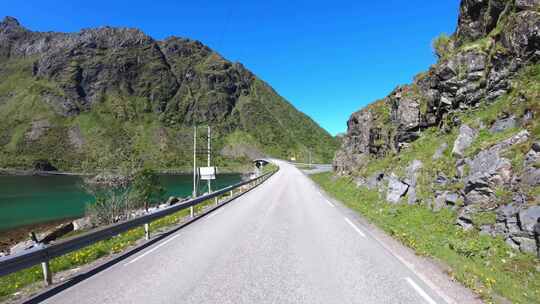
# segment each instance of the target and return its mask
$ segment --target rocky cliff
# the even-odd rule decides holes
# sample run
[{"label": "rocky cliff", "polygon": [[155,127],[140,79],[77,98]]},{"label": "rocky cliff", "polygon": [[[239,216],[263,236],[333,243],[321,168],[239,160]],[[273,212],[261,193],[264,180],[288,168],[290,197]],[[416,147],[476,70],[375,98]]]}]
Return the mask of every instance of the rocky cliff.
[{"label": "rocky cliff", "polygon": [[367,187],[380,192],[381,198],[391,203],[422,204],[437,211],[444,207],[456,210],[456,223],[466,229],[478,229],[484,234],[503,237],[510,246],[528,252],[536,252],[533,227],[540,216],[540,60],[540,0],[462,0],[456,33],[448,37],[443,35],[434,41],[434,48],[439,60],[424,73],[417,75],[412,84],[399,86],[385,98],[373,103],[351,115],[341,149],[335,154],[334,169],[339,174],[352,176],[359,187]]},{"label": "rocky cliff", "polygon": [[85,29],[77,33],[36,32],[26,29],[14,18],[6,17],[0,24],[0,167],[27,167],[37,159],[46,159],[61,169],[88,167],[111,167],[128,160],[149,162],[158,167],[179,166],[189,161],[191,125],[210,125],[214,127],[217,149],[221,152],[218,158],[269,155],[284,157],[295,154],[306,154],[309,148],[321,162],[332,157],[335,146],[335,140],[314,122],[282,98],[269,86],[240,64],[230,62],[198,41],[175,37],[157,41],[137,29],[104,27],[95,29]]}]

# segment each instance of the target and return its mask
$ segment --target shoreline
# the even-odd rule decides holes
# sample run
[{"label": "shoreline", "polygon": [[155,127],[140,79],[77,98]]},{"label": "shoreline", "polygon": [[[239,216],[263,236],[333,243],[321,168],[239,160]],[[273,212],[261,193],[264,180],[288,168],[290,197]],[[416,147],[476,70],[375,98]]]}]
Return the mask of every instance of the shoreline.
[{"label": "shoreline", "polygon": [[[95,176],[101,173],[95,172],[91,173],[87,172],[80,172],[58,171],[38,171],[31,169],[20,169],[4,168],[0,168],[0,176]],[[242,174],[251,173],[253,170],[246,167],[242,168],[226,168],[226,167],[219,170],[218,174]],[[160,170],[156,169],[157,174],[166,175],[193,174],[193,170],[188,170],[162,169]],[[110,173],[115,175],[114,170],[110,170]],[[105,169],[104,172],[109,172]]]},{"label": "shoreline", "polygon": [[56,228],[60,225],[68,223],[81,217],[70,217],[68,218],[60,219],[44,222],[32,224],[11,228],[0,230],[0,253],[9,250],[13,246],[19,243],[30,239],[29,234],[30,232],[34,232],[37,234]]}]

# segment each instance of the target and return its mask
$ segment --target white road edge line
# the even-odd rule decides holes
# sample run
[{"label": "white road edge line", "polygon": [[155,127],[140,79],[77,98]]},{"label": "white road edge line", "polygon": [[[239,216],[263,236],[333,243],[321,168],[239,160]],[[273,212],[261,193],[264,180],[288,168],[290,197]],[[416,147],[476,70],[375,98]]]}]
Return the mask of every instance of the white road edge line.
[{"label": "white road edge line", "polygon": [[328,200],[326,200],[326,203],[330,205],[331,207],[335,207],[335,205]]},{"label": "white road edge line", "polygon": [[363,237],[365,238],[366,236],[358,227],[347,218],[346,217],[344,218],[347,223],[359,234]]},{"label": "white road edge line", "polygon": [[319,191],[318,190],[318,194],[322,197],[324,198],[324,195]]},{"label": "white road edge line", "polygon": [[128,266],[128,265],[137,261],[142,258],[158,249],[163,246],[175,239],[175,238],[179,236],[180,235],[176,235],[158,245],[150,250],[139,256],[128,262],[124,264],[124,266]]},{"label": "white road edge line", "polygon": [[405,277],[406,280],[420,296],[430,304],[437,304],[424,290],[413,281],[410,277]]},{"label": "white road edge line", "polygon": [[386,251],[392,255],[402,263],[419,278],[430,288],[440,297],[444,300],[445,303],[450,304],[457,304],[453,299],[448,296],[430,280],[425,276],[421,273],[417,271],[415,266],[407,261],[402,257],[394,252],[382,241],[377,237],[371,234],[371,237],[383,247]]},{"label": "white road edge line", "polygon": [[222,211],[222,208],[219,209],[213,212],[209,215],[208,215],[207,219],[209,219],[218,214]]}]

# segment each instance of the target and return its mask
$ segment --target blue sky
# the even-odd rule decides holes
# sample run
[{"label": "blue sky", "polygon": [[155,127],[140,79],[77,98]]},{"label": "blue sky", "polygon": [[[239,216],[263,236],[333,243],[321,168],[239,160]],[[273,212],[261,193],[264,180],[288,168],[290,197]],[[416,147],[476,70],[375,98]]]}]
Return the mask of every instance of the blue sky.
[{"label": "blue sky", "polygon": [[432,39],[442,32],[452,33],[456,28],[459,0],[422,1],[418,0],[326,1],[315,0],[307,1],[282,0],[272,1],[157,1],[74,0],[56,1],[44,1],[29,0],[3,2],[1,14],[14,16],[24,25],[32,30],[73,32],[83,28],[107,25],[137,27],[158,40],[173,35],[200,40],[230,60],[239,61],[271,85],[297,108],[310,116],[332,134],[345,131],[349,115],[372,101],[385,96],[397,85],[410,82],[415,74],[427,69],[435,60],[431,46]]}]

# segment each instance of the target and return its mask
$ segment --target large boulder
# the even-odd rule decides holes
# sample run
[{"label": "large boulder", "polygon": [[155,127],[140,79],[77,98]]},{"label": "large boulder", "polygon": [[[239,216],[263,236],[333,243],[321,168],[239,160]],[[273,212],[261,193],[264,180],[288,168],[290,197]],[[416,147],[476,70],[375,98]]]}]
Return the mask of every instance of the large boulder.
[{"label": "large boulder", "polygon": [[515,117],[513,116],[503,118],[499,119],[493,123],[494,124],[490,127],[489,131],[493,133],[499,133],[504,131],[508,129],[514,128],[517,126],[517,122]]},{"label": "large boulder", "polygon": [[387,190],[386,200],[391,203],[395,204],[400,202],[401,197],[405,196],[409,187],[407,184],[399,180],[399,179],[396,175],[392,173],[387,178],[388,183]]},{"label": "large boulder", "polygon": [[464,156],[464,153],[467,148],[471,145],[477,135],[475,130],[465,124],[464,124],[462,125],[461,125],[459,130],[459,134],[453,145],[452,154],[455,156],[460,158]]},{"label": "large boulder", "polygon": [[522,229],[532,236],[534,232],[534,226],[537,222],[540,217],[540,206],[533,206],[526,209],[520,211],[518,215],[520,225]]},{"label": "large boulder", "polygon": [[537,142],[532,145],[531,150],[526,154],[523,164],[524,166],[523,174],[522,172],[521,178],[521,182],[529,186],[536,186],[540,185],[540,144]]},{"label": "large boulder", "polygon": [[420,160],[413,160],[409,166],[407,168],[407,177],[405,181],[405,183],[409,186],[407,194],[408,198],[407,199],[409,205],[415,204],[417,201],[416,189],[417,183],[417,179],[418,171],[422,168],[423,164]]}]

